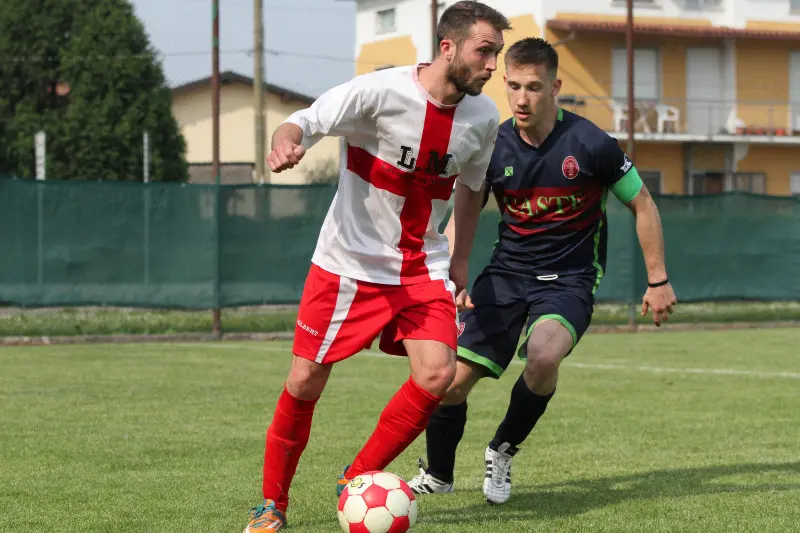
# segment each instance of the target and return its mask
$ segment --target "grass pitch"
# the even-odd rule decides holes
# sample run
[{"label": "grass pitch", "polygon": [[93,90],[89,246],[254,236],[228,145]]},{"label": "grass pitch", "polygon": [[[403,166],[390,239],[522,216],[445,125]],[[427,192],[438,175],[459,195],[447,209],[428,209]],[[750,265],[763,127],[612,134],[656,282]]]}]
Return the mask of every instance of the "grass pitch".
[{"label": "grass pitch", "polygon": [[[510,503],[497,507],[486,506],[482,495],[483,451],[506,408],[509,390],[523,366],[515,363],[500,381],[483,380],[470,398],[469,423],[458,454],[455,495],[421,496],[417,532],[509,531],[578,532],[622,531],[785,532],[800,530],[800,330],[780,330],[587,335],[562,368],[558,390],[547,412],[514,462],[514,491]],[[0,532],[239,532],[244,528],[247,509],[259,501],[264,434],[289,364],[289,343],[212,343],[194,344],[57,346],[0,348]],[[287,533],[337,532],[334,489],[336,476],[368,437],[384,404],[408,376],[404,359],[361,355],[337,366],[316,413],[312,437],[294,480]],[[424,453],[423,436],[387,469],[408,479],[416,473],[416,458]]]}]

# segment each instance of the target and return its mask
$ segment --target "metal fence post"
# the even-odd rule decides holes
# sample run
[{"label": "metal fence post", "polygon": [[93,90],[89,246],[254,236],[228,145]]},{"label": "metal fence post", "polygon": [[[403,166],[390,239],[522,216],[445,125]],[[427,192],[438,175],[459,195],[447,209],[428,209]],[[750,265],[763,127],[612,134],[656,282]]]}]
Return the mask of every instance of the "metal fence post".
[{"label": "metal fence post", "polygon": [[150,227],[150,178],[149,167],[150,163],[149,144],[149,136],[148,132],[143,132],[143,177],[144,199],[144,282],[146,286],[149,285],[149,267]]},{"label": "metal fence post", "polygon": [[[43,212],[43,183],[36,183],[37,197],[37,285],[43,284],[43,226],[44,221]],[[36,178],[37,182],[46,180],[46,133],[43,131],[38,131],[35,136]]]},{"label": "metal fence post", "polygon": [[213,274],[213,289],[212,332],[218,338],[222,337],[220,304],[221,296],[221,276],[220,272],[221,254],[221,208],[220,193],[221,187],[218,178],[216,182],[213,186],[214,196],[214,240],[215,244],[214,249]]},{"label": "metal fence post", "polygon": [[631,236],[630,259],[632,266],[632,282],[630,300],[629,321],[628,325],[632,331],[636,331],[638,326],[636,321],[637,311],[637,291],[640,283],[637,256],[638,258],[637,249],[639,245],[636,225],[636,221],[634,217],[629,217],[631,228]]},{"label": "metal fence post", "polygon": [[220,22],[219,0],[212,0],[212,78],[211,83],[212,99],[212,173],[215,181],[214,192],[215,249],[214,266],[212,324],[212,333],[219,338],[221,334],[220,289],[220,203],[219,198],[221,177],[220,172],[220,93],[221,89],[219,52]]},{"label": "metal fence post", "polygon": [[43,214],[43,183],[36,183],[37,199],[37,284],[40,285],[43,283]]}]

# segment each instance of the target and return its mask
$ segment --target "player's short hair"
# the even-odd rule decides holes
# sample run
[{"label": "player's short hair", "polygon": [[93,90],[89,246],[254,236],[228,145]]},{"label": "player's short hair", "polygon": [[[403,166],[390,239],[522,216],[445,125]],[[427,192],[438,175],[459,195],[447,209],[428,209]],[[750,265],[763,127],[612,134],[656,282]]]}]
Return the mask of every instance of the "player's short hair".
[{"label": "player's short hair", "polygon": [[511,24],[505,16],[494,8],[480,2],[468,0],[461,0],[448,7],[442,14],[436,29],[437,44],[446,39],[454,41],[458,47],[469,37],[472,27],[480,21],[487,22],[499,31],[511,30]]},{"label": "player's short hair", "polygon": [[519,67],[524,66],[533,66],[544,65],[550,75],[554,78],[556,77],[558,68],[558,54],[549,42],[540,38],[529,37],[520,40],[514,43],[507,51],[505,55],[505,59],[506,65]]}]

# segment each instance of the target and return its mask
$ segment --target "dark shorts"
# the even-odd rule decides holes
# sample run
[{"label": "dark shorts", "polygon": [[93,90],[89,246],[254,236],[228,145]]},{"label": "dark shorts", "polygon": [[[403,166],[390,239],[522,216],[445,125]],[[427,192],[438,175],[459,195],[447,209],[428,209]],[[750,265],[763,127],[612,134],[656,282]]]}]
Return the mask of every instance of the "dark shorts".
[{"label": "dark shorts", "polygon": [[486,367],[489,377],[499,378],[517,353],[524,358],[527,341],[536,324],[545,320],[556,320],[565,326],[572,336],[574,348],[590,325],[593,310],[595,278],[588,276],[568,276],[547,280],[513,274],[484,273],[477,278],[470,293],[474,308],[465,310],[459,313],[458,357]]}]

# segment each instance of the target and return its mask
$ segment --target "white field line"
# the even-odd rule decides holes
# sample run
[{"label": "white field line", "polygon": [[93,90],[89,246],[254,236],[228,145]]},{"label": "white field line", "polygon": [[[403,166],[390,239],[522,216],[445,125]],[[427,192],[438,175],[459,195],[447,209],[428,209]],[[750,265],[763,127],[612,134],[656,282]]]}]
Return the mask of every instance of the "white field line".
[{"label": "white field line", "polygon": [[[720,368],[694,368],[662,367],[643,365],[606,364],[576,362],[568,359],[564,362],[565,366],[584,369],[601,370],[610,370],[635,371],[655,373],[670,373],[741,376],[766,378],[800,379],[800,373],[790,372],[768,372],[753,370],[743,370]],[[251,351],[289,354],[290,350],[284,347],[279,347],[265,343],[261,344],[247,343],[204,343],[178,344],[185,347],[214,349],[218,348]],[[388,355],[377,351],[367,350],[358,354],[374,357],[381,357],[389,359],[403,360],[403,358]],[[511,364],[521,365],[525,362],[515,357]]]},{"label": "white field line", "polygon": [[742,370],[719,368],[681,368],[659,367],[639,365],[597,364],[590,364],[573,362],[571,363],[567,361],[568,366],[589,369],[616,370],[630,370],[658,373],[712,374],[721,375],[746,376],[764,378],[777,378],[800,379],[800,373],[786,372],[766,372],[751,370]]}]

